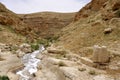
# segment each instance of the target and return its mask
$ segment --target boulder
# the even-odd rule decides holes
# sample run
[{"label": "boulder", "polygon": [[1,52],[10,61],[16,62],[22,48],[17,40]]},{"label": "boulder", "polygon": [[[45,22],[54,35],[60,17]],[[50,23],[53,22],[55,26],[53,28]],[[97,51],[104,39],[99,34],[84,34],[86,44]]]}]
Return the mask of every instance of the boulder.
[{"label": "boulder", "polygon": [[51,48],[49,48],[47,49],[48,53],[57,54],[66,54],[66,51],[61,49]]},{"label": "boulder", "polygon": [[107,46],[101,46],[101,47],[97,45],[95,45],[93,49],[93,54],[92,58],[93,62],[98,63],[102,63],[100,64],[104,63],[109,62],[110,54],[106,47]]},{"label": "boulder", "polygon": [[[65,76],[62,71],[61,71],[57,65],[54,64],[56,63],[60,60],[56,60],[51,58],[43,58],[45,59],[41,60],[41,64],[37,67],[41,66],[41,69],[37,72],[36,72],[35,76],[36,74],[36,80],[66,80]],[[55,62],[52,62],[53,61]]]},{"label": "boulder", "polygon": [[98,65],[96,64],[91,60],[90,59],[85,57],[81,57],[80,59],[82,63],[83,63],[88,66],[95,67]]},{"label": "boulder", "polygon": [[26,54],[24,52],[19,49],[19,50],[16,51],[17,57],[21,58]]},{"label": "boulder", "polygon": [[1,52],[7,51],[11,51],[11,47],[8,45],[1,43],[0,42],[0,46]]},{"label": "boulder", "polygon": [[32,52],[31,46],[28,44],[25,43],[21,44],[19,48],[20,48],[20,50],[26,53],[28,53]]},{"label": "boulder", "polygon": [[104,30],[104,34],[108,34],[112,32],[114,30],[111,28],[107,28]]}]

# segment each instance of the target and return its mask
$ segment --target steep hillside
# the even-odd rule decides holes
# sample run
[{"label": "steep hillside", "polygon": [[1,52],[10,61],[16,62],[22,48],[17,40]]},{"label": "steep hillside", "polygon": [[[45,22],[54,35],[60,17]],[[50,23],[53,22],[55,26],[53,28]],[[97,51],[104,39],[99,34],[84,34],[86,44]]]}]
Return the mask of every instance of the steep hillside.
[{"label": "steep hillside", "polygon": [[49,12],[39,12],[41,13],[36,13],[30,14],[18,15],[24,20],[22,21],[32,27],[32,29],[36,35],[38,35],[45,38],[48,37],[50,37],[59,32],[60,32],[61,29],[73,21],[73,20],[75,13],[63,13]]},{"label": "steep hillside", "polygon": [[[19,35],[21,34],[22,34],[22,33],[25,28],[24,26],[25,26],[21,21],[21,20],[16,14],[9,10],[1,3],[0,4],[0,34],[1,34],[0,38],[0,42],[5,43],[17,43],[25,41],[24,40],[23,36]],[[17,33],[19,34],[16,34]]]},{"label": "steep hillside", "polygon": [[22,22],[20,17],[16,16],[18,15],[13,12],[9,10],[1,3],[0,4],[0,24],[3,25],[12,26],[10,27],[16,31],[14,32],[20,33],[25,35],[24,31],[25,33],[25,29],[27,32],[26,28],[27,29],[29,28]]},{"label": "steep hillside", "polygon": [[[9,30],[6,36],[9,36],[9,35],[11,31],[15,33],[11,33],[13,34],[20,35],[24,36],[28,40],[33,42],[35,40],[40,38],[41,40],[41,36],[43,38],[48,38],[55,35],[55,34],[59,33],[61,29],[73,21],[73,20],[75,13],[63,13],[47,12],[34,13],[30,14],[17,14],[9,10],[1,3],[0,4],[0,24],[2,28],[5,28],[1,31],[4,32],[4,30]],[[6,38],[4,42],[7,42],[7,37]],[[13,37],[15,36],[12,36],[11,39],[15,39]],[[14,43],[14,40],[10,40],[13,41]],[[4,35],[3,32],[2,35]]]},{"label": "steep hillside", "polygon": [[59,45],[61,45],[65,46],[65,48],[69,49],[74,52],[77,53],[81,53],[83,49],[88,49],[86,48],[91,47],[95,45],[103,45],[109,47],[111,49],[116,49],[114,50],[119,51],[120,45],[119,46],[120,42],[120,1],[118,0],[93,0],[82,9],[77,13],[74,19],[74,22],[72,23],[62,30],[62,32],[60,40]]}]

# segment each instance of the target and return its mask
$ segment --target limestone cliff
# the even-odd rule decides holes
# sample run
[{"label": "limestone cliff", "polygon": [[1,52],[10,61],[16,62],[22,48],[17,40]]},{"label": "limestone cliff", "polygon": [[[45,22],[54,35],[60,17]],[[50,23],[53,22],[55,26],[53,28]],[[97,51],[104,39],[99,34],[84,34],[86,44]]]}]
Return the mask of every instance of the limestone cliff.
[{"label": "limestone cliff", "polygon": [[41,12],[37,13],[30,14],[18,15],[24,20],[22,21],[32,27],[32,29],[35,33],[35,34],[45,38],[45,37],[49,37],[54,35],[59,32],[60,32],[61,29],[71,23],[73,20],[75,13],[63,13],[49,12]]}]

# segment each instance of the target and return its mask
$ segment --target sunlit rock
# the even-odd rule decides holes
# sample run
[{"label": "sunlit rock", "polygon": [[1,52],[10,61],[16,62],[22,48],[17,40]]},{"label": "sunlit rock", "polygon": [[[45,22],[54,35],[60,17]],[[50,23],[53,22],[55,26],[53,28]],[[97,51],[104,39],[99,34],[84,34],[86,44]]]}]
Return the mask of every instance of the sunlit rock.
[{"label": "sunlit rock", "polygon": [[28,44],[24,43],[20,45],[20,50],[26,53],[28,53],[32,51],[31,48],[32,47]]},{"label": "sunlit rock", "polygon": [[104,30],[104,34],[108,34],[112,32],[114,30],[111,28],[107,28],[105,29]]},{"label": "sunlit rock", "polygon": [[20,50],[18,50],[16,51],[17,57],[21,57],[20,58],[24,56],[26,54]]},{"label": "sunlit rock", "polygon": [[95,45],[93,50],[93,54],[92,58],[93,62],[100,63],[104,63],[109,62],[110,55],[108,50],[107,50],[106,46],[101,46],[101,47],[97,45]]}]

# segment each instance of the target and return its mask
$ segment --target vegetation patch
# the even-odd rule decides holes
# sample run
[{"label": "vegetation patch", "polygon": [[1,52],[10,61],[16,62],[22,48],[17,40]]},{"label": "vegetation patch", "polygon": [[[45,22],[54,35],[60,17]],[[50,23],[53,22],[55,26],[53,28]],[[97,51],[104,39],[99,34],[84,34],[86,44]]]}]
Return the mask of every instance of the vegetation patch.
[{"label": "vegetation patch", "polygon": [[50,46],[50,42],[48,40],[44,39],[41,39],[37,40],[37,41],[30,44],[33,51],[36,50],[40,49],[39,48],[40,43],[41,44],[45,46],[43,47],[47,47]]},{"label": "vegetation patch", "polygon": [[40,49],[39,48],[39,44],[31,44],[31,47],[33,51],[36,50]]},{"label": "vegetation patch", "polygon": [[90,70],[88,73],[91,75],[96,75],[96,74],[95,70]]},{"label": "vegetation patch", "polygon": [[10,80],[8,76],[0,76],[0,80]]},{"label": "vegetation patch", "polygon": [[0,31],[2,31],[3,30],[0,26]]},{"label": "vegetation patch", "polygon": [[51,45],[50,44],[58,40],[59,37],[58,36],[54,36],[52,37],[47,37],[43,39],[39,39],[32,43],[30,43],[32,50],[38,50],[39,48],[40,43],[41,44],[45,46],[43,47],[47,47]]},{"label": "vegetation patch", "polygon": [[86,71],[86,69],[84,68],[78,68],[78,70],[82,72],[82,71]]},{"label": "vegetation patch", "polygon": [[66,64],[62,61],[61,61],[57,64],[60,66],[66,66]]}]

